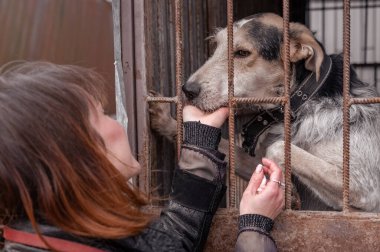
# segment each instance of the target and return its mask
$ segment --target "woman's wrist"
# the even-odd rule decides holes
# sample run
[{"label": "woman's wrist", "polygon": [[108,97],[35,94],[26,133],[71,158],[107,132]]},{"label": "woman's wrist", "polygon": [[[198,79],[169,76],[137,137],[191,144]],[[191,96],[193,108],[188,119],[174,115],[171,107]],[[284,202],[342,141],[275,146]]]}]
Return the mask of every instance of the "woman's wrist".
[{"label": "woman's wrist", "polygon": [[218,128],[204,124],[203,124],[198,121],[189,121],[184,123],[184,144],[194,145],[200,147],[210,149],[217,150],[221,137],[221,130]]},{"label": "woman's wrist", "polygon": [[258,228],[268,233],[272,230],[274,223],[274,221],[268,217],[262,215],[256,214],[245,214],[239,216],[239,230],[242,230],[250,228]]}]

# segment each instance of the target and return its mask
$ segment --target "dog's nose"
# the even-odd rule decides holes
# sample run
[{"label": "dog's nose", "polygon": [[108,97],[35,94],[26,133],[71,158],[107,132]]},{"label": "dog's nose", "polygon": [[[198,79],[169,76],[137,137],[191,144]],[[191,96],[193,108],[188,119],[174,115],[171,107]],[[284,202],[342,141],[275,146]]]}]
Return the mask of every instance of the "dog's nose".
[{"label": "dog's nose", "polygon": [[188,99],[191,100],[195,98],[199,95],[201,89],[200,85],[196,82],[188,82],[182,86],[182,89]]}]

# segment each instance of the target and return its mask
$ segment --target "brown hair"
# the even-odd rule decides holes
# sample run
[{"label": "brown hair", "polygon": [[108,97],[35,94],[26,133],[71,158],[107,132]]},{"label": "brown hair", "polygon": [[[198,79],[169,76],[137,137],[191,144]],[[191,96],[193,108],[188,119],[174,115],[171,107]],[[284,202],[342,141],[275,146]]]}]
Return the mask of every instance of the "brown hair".
[{"label": "brown hair", "polygon": [[104,142],[91,126],[89,120],[91,106],[90,95],[97,101],[104,103],[104,79],[92,70],[76,66],[65,66],[42,62],[21,64],[10,68],[0,75],[0,182],[1,186],[0,199],[0,220],[6,224],[12,219],[28,218],[39,234],[37,222],[41,219],[66,231],[81,236],[113,239],[125,237],[137,234],[148,225],[152,216],[141,211],[141,207],[147,203],[143,194],[131,186],[106,157]]}]

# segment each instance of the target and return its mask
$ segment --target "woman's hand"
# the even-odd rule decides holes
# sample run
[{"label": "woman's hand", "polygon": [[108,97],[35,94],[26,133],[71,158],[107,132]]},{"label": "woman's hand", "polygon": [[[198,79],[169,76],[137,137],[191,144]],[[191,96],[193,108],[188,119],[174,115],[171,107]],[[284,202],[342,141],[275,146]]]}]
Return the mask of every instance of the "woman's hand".
[{"label": "woman's hand", "polygon": [[229,113],[229,108],[224,107],[220,108],[215,111],[211,113],[207,113],[200,110],[197,107],[189,105],[186,105],[183,110],[183,120],[184,122],[191,121],[198,121],[203,124],[211,126],[218,128],[220,128],[228,117]]},{"label": "woman's hand", "polygon": [[[284,197],[284,186],[275,181],[283,182],[282,170],[271,160],[263,158],[262,160],[263,166],[259,164],[252,176],[246,189],[243,194],[240,204],[240,215],[247,214],[259,214],[271,218],[273,221],[283,209],[285,204]],[[271,177],[266,181],[264,174],[267,174]]]}]

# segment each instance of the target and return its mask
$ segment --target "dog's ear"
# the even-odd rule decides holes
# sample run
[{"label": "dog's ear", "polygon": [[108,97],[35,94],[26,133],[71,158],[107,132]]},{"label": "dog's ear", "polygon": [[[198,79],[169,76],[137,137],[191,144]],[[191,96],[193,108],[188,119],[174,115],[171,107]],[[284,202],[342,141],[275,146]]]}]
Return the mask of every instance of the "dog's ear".
[{"label": "dog's ear", "polygon": [[305,60],[305,68],[316,73],[316,79],[319,80],[320,74],[320,68],[323,61],[324,56],[324,52],[322,48],[317,41],[309,29],[302,25],[297,23],[290,23],[290,62],[297,62],[301,60]]}]

